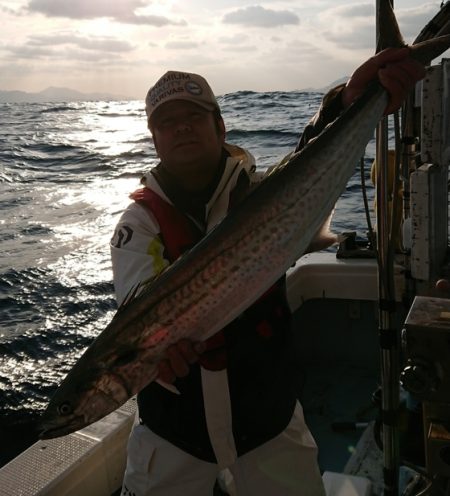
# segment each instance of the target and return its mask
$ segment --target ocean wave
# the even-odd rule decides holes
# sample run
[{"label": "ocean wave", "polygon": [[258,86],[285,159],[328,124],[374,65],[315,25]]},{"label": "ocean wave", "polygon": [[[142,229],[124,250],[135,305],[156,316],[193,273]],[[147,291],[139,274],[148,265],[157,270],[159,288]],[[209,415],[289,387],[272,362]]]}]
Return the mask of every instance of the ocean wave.
[{"label": "ocean wave", "polygon": [[142,112],[138,112],[128,111],[129,110],[122,112],[99,112],[98,115],[102,117],[115,118],[123,118],[124,116],[129,117],[143,117]]},{"label": "ocean wave", "polygon": [[58,106],[58,105],[53,104],[50,106],[39,110],[40,114],[52,113],[67,112],[73,111],[77,111],[80,109],[78,107],[63,104]]},{"label": "ocean wave", "polygon": [[290,131],[279,131],[271,129],[257,129],[253,130],[239,129],[231,129],[227,131],[227,137],[237,137],[242,138],[242,137],[267,139],[271,141],[275,141],[279,139],[287,139],[298,138],[298,133]]}]

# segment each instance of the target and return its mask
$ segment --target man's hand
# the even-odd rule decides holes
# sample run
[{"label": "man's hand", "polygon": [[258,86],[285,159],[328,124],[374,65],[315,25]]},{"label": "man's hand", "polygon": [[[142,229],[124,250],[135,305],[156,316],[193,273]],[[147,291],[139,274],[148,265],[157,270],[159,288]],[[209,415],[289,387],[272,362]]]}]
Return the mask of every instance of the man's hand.
[{"label": "man's hand", "polygon": [[167,350],[167,359],[161,361],[158,366],[159,372],[158,379],[171,385],[177,378],[188,376],[190,366],[198,361],[201,354],[205,349],[205,344],[201,342],[199,343],[194,343],[187,339],[183,339],[170,346]]},{"label": "man's hand", "polygon": [[426,72],[424,66],[410,57],[408,47],[402,48],[389,48],[380,52],[363,63],[352,75],[346,85],[342,93],[342,102],[344,107],[347,107],[361,95],[372,80],[378,79],[382,85],[389,93],[390,99],[385,111],[386,115],[396,111],[401,105],[409,93],[414,87],[417,82],[424,78]]}]

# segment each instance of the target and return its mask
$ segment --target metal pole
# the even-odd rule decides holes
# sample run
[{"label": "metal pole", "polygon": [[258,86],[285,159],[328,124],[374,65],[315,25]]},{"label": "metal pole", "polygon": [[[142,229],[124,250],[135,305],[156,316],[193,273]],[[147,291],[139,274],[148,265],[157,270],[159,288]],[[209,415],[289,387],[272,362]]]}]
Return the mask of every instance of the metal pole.
[{"label": "metal pole", "polygon": [[377,237],[378,271],[379,315],[379,327],[381,368],[383,444],[385,496],[397,496],[398,492],[399,466],[399,439],[397,425],[397,414],[399,402],[399,362],[398,333],[394,326],[395,302],[395,296],[393,284],[393,248],[389,238],[389,225],[387,171],[387,132],[388,128],[387,117],[378,125],[377,134]]},{"label": "metal pole", "polygon": [[[376,134],[377,192],[377,237],[378,271],[379,315],[379,326],[381,370],[383,443],[385,496],[398,496],[399,468],[399,439],[397,425],[397,415],[399,400],[399,363],[398,334],[394,326],[395,303],[393,259],[393,247],[389,237],[390,231],[388,205],[389,196],[388,189],[388,120],[385,116],[378,126]],[[377,40],[377,47],[380,46],[379,34],[380,26],[383,21],[380,17],[380,0],[377,0],[377,14],[376,18]]]}]

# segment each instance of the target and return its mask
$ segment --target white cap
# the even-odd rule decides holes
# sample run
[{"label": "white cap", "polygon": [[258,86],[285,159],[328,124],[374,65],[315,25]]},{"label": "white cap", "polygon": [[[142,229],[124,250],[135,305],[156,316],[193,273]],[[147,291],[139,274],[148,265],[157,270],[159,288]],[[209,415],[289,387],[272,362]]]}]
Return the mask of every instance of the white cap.
[{"label": "white cap", "polygon": [[145,101],[145,108],[148,120],[154,111],[163,104],[173,100],[186,100],[197,104],[210,111],[217,110],[221,111],[219,106],[212,90],[208,83],[202,76],[192,73],[173,71],[168,71],[148,91]]}]

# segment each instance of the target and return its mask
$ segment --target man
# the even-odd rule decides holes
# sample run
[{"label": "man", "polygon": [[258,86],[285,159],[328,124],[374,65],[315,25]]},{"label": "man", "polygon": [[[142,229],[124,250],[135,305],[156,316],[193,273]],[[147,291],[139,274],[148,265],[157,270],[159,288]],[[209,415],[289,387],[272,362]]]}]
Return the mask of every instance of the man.
[{"label": "man", "polygon": [[[283,277],[236,320],[204,343],[193,343],[185,339],[169,348],[166,360],[160,363],[158,381],[147,386],[138,396],[140,423],[135,426],[129,440],[127,468],[121,495],[211,496],[216,478],[221,474],[230,494],[267,496],[280,495],[323,496],[324,490],[316,460],[317,448],[304,420],[301,406],[298,402],[288,309],[285,294],[285,278]],[[160,163],[142,178],[145,187],[131,195],[134,201],[122,215],[111,243],[115,287],[119,304],[133,287],[159,273],[199,240],[226,215],[229,208],[239,202],[253,183],[261,179],[255,171],[254,158],[245,150],[225,142],[225,126],[214,94],[205,79],[195,74],[170,71],[160,78],[147,94],[146,107],[148,122]],[[424,74],[424,68],[409,58],[407,49],[389,49],[370,59],[357,70],[346,85],[335,90],[326,97],[319,112],[305,131],[299,143],[300,148],[361,94],[369,82],[377,77],[392,95],[386,112],[390,112],[399,106],[407,93]],[[314,249],[320,248],[335,238],[329,234],[320,238]]]}]

